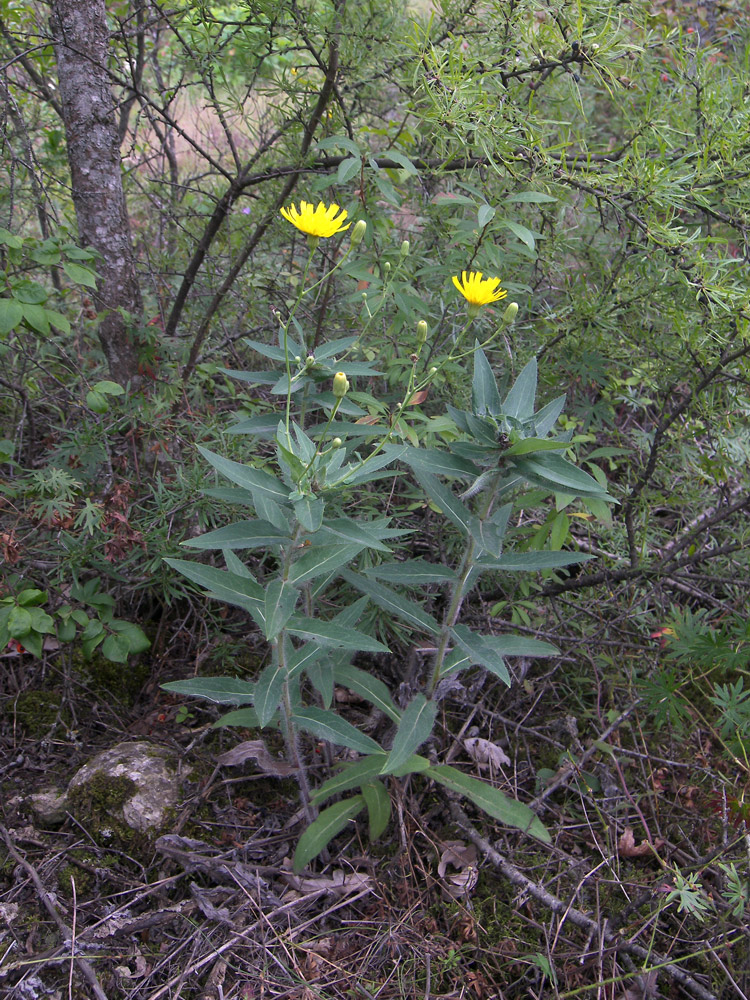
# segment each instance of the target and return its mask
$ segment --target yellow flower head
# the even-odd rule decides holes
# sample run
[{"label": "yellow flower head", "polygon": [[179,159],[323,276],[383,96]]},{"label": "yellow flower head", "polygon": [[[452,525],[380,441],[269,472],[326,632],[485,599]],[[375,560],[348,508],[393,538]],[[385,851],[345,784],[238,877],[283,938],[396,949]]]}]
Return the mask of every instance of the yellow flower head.
[{"label": "yellow flower head", "polygon": [[469,303],[469,313],[475,315],[479,307],[501,300],[507,296],[507,291],[499,287],[501,279],[496,277],[484,278],[482,272],[469,272],[463,271],[460,282],[457,276],[453,276],[452,280],[454,285]]},{"label": "yellow flower head", "polygon": [[348,215],[347,210],[340,210],[336,203],[327,208],[322,201],[314,209],[312,204],[301,200],[299,212],[294,204],[280,209],[282,216],[302,232],[313,238],[327,238],[347,229],[351,224],[343,225]]}]

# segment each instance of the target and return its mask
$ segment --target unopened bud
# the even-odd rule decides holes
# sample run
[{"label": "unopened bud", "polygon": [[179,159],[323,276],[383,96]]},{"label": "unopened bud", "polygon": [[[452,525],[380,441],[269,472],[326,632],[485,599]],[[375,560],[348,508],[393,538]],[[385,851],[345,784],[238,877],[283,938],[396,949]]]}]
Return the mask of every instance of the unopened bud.
[{"label": "unopened bud", "polygon": [[344,397],[350,388],[349,382],[344,372],[338,372],[334,375],[332,388],[333,394],[336,398],[340,399]]},{"label": "unopened bud", "polygon": [[295,355],[294,359],[295,363],[300,364],[302,360],[301,356],[299,355]]},{"label": "unopened bud", "polygon": [[510,324],[514,321],[519,309],[518,303],[516,301],[509,303],[503,315],[503,323]]},{"label": "unopened bud", "polygon": [[365,220],[360,219],[356,223],[351,235],[351,246],[354,247],[358,246],[362,241],[365,235],[367,227],[367,224]]},{"label": "unopened bud", "polygon": [[315,356],[311,354],[306,357],[305,363],[305,367],[308,369],[314,366],[316,361]]},{"label": "unopened bud", "polygon": [[428,375],[433,376],[437,373],[438,370],[437,367],[433,366],[429,369]]},{"label": "unopened bud", "polygon": [[390,262],[386,261],[383,266],[383,271],[387,274],[391,271],[391,266]]},{"label": "unopened bud", "polygon": [[409,255],[410,245],[409,240],[404,240],[401,245],[400,249],[400,253],[401,257],[405,257]]},{"label": "unopened bud", "polygon": [[428,331],[428,326],[426,321],[420,320],[417,325],[417,343],[419,347],[423,346],[426,340]]},{"label": "unopened bud", "polygon": [[331,445],[332,443],[332,448],[337,449],[341,447],[343,442],[341,438],[340,437],[336,437],[332,440]]},{"label": "unopened bud", "polygon": [[363,301],[368,299],[368,293],[365,291],[364,290],[361,294]]}]

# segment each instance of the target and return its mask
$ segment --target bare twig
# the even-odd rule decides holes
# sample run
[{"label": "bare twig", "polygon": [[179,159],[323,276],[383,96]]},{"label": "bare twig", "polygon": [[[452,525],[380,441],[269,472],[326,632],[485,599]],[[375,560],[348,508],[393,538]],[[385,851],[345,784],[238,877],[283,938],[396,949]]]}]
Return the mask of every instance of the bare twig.
[{"label": "bare twig", "polygon": [[59,930],[65,943],[70,942],[71,954],[71,962],[75,962],[82,975],[92,990],[97,1000],[108,1000],[99,982],[93,969],[87,960],[81,956],[75,954],[75,938],[73,930],[69,928],[60,915],[50,895],[44,886],[36,870],[16,849],[8,830],[0,823],[0,832],[6,844],[9,854],[26,872],[34,885],[40,900]]}]

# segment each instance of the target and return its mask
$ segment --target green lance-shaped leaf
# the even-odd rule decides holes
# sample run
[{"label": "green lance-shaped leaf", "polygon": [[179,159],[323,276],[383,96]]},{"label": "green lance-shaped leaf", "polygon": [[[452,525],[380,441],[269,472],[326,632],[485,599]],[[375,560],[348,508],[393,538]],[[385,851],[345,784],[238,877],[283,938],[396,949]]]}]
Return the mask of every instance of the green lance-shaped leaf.
[{"label": "green lance-shaped leaf", "polygon": [[299,585],[318,576],[325,574],[344,566],[353,560],[356,555],[364,548],[365,544],[352,543],[341,545],[314,545],[305,549],[304,553],[291,566],[289,572],[289,580]]},{"label": "green lance-shaped leaf", "polygon": [[431,735],[437,711],[437,702],[429,701],[420,692],[410,703],[404,712],[394,739],[393,745],[382,773],[389,774],[400,768]]},{"label": "green lance-shaped leaf", "polygon": [[503,658],[507,656],[546,657],[559,655],[559,649],[550,643],[520,636],[482,636],[474,633],[465,625],[456,625],[451,629],[451,633],[461,649],[470,657],[472,663],[484,666],[510,686],[510,680]]},{"label": "green lance-shaped leaf", "polygon": [[287,656],[287,669],[290,679],[300,674],[303,670],[307,670],[318,660],[324,656],[328,655],[328,649],[315,642],[306,642],[301,646],[290,651]]},{"label": "green lance-shaped leaf", "polygon": [[440,451],[436,449],[426,449],[407,447],[403,460],[416,471],[428,473],[435,476],[440,475],[462,478],[474,479],[479,473],[479,469],[470,461],[447,452]]},{"label": "green lance-shaped leaf", "polygon": [[361,793],[367,805],[369,825],[370,840],[377,840],[385,830],[390,819],[392,806],[390,796],[381,781],[375,781],[361,786]]},{"label": "green lance-shaped leaf", "polygon": [[417,604],[394,591],[388,588],[351,571],[342,571],[341,575],[346,581],[366,595],[380,607],[409,624],[413,627],[432,635],[438,634],[440,627],[436,620]]},{"label": "green lance-shaped leaf", "polygon": [[269,548],[275,545],[281,545],[289,540],[288,528],[283,531],[266,521],[258,519],[241,521],[186,540],[180,543],[185,547],[201,550],[226,549],[230,550],[237,549]]},{"label": "green lance-shaped leaf", "polygon": [[551,430],[561,413],[567,396],[563,394],[546,405],[534,414],[534,426],[536,435],[541,438],[545,437]]},{"label": "green lance-shaped leaf", "polygon": [[333,712],[313,707],[298,710],[292,718],[296,726],[303,731],[311,733],[317,737],[338,746],[343,746],[364,754],[383,753],[382,749],[375,740],[363,733],[350,723]]},{"label": "green lance-shaped leaf", "polygon": [[[459,646],[471,659],[472,663],[478,664],[484,667],[500,679],[509,687],[511,683],[511,679],[503,658],[482,636],[475,635],[466,626],[456,626],[450,631]],[[449,672],[455,672],[456,666],[454,665]],[[445,668],[443,674],[449,671]]]},{"label": "green lance-shaped leaf", "polygon": [[340,685],[345,687],[364,698],[395,722],[400,722],[401,714],[393,703],[389,690],[383,682],[364,671],[350,664],[337,664],[334,671],[335,681]]},{"label": "green lance-shaped leaf", "polygon": [[164,561],[177,570],[193,582],[209,591],[212,595],[233,605],[250,611],[257,620],[262,619],[265,602],[265,593],[262,587],[252,578],[179,559],[168,559]]},{"label": "green lance-shaped leaf", "polygon": [[253,729],[259,727],[259,720],[256,712],[254,708],[248,707],[229,712],[213,723],[212,728],[235,727]]},{"label": "green lance-shaped leaf", "polygon": [[552,842],[547,830],[532,810],[524,804],[508,797],[491,785],[466,775],[449,765],[430,766],[424,773],[449,789],[469,799],[489,815],[507,825],[524,831],[546,843]]},{"label": "green lance-shaped leaf", "polygon": [[497,559],[482,555],[477,561],[477,566],[483,569],[500,570],[508,572],[532,572],[547,569],[558,569],[588,561],[594,557],[588,554],[567,552],[535,552],[508,553]]},{"label": "green lance-shaped leaf", "polygon": [[324,511],[324,502],[320,497],[305,496],[294,502],[294,510],[296,518],[302,526],[307,532],[314,533],[321,527]]},{"label": "green lance-shaped leaf", "polygon": [[555,491],[564,492],[583,497],[592,497],[616,503],[594,478],[574,465],[557,453],[545,453],[532,456],[517,457],[513,460],[515,468],[530,482],[536,485],[542,485]]},{"label": "green lance-shaped leaf", "polygon": [[321,812],[317,819],[310,825],[300,838],[294,856],[294,871],[301,872],[307,864],[320,853],[335,836],[345,828],[349,821],[355,817],[365,806],[365,799],[361,794],[334,804]]},{"label": "green lance-shaped leaf", "polygon": [[260,727],[265,728],[274,716],[281,700],[284,677],[284,670],[277,664],[272,663],[265,667],[257,681],[255,687],[254,707],[258,717]]},{"label": "green lance-shaped leaf", "polygon": [[387,553],[391,551],[389,547],[384,544],[384,539],[394,537],[394,529],[379,529],[370,524],[363,524],[348,518],[341,517],[333,519],[324,519],[323,530],[348,542],[356,543],[366,547]]},{"label": "green lance-shaped leaf", "polygon": [[239,678],[223,677],[197,677],[189,679],[164,683],[160,686],[165,690],[185,695],[199,697],[218,704],[232,704],[237,705],[252,704],[255,693],[255,686],[250,682]]},{"label": "green lance-shaped leaf", "polygon": [[513,417],[521,421],[528,419],[533,415],[537,386],[537,366],[536,359],[532,358],[520,373],[502,405],[502,413],[508,416]]},{"label": "green lance-shaped leaf", "polygon": [[453,583],[457,578],[456,573],[448,567],[429,563],[423,559],[419,558],[400,562],[390,562],[371,567],[364,571],[365,575],[393,583],[410,586],[421,586],[425,584],[449,581]]},{"label": "green lance-shaped leaf", "polygon": [[383,752],[378,754],[372,754],[354,762],[345,764],[338,773],[326,781],[312,793],[311,800],[315,805],[319,805],[333,796],[374,781],[379,775],[387,757]]},{"label": "green lance-shaped leaf", "polygon": [[286,486],[269,473],[248,466],[225,458],[199,445],[198,450],[215,469],[232,482],[248,490],[257,490],[263,492],[273,501],[282,505],[288,504],[289,491]]},{"label": "green lance-shaped leaf", "polygon": [[287,580],[277,579],[271,581],[268,585],[265,592],[264,629],[266,638],[270,641],[276,638],[292,616],[299,596],[299,591]]},{"label": "green lance-shaped leaf", "polygon": [[483,350],[477,346],[474,352],[474,373],[472,385],[472,407],[474,414],[482,416],[489,415],[496,416],[501,413],[501,401],[493,371]]},{"label": "green lance-shaped leaf", "polygon": [[434,475],[415,468],[414,472],[415,476],[427,495],[458,528],[468,536],[473,515],[469,508],[458,499],[449,488],[442,485]]},{"label": "green lance-shaped leaf", "polygon": [[316,691],[320,694],[324,706],[327,710],[332,705],[334,694],[334,668],[329,654],[325,659],[318,659],[306,667],[306,674]]},{"label": "green lance-shaped leaf", "polygon": [[341,626],[333,622],[327,622],[294,614],[287,624],[287,631],[291,634],[310,641],[314,641],[323,646],[366,652],[389,652],[389,648],[377,640],[356,629]]}]

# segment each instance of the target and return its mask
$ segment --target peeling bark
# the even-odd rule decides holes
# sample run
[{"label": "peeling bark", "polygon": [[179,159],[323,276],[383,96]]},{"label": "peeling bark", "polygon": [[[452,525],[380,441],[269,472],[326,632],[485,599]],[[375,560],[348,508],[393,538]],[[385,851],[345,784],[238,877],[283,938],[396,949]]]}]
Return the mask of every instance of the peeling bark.
[{"label": "peeling bark", "polygon": [[52,0],[50,23],[55,45],[62,115],[65,127],[73,200],[81,242],[97,250],[101,256],[96,265],[100,278],[95,299],[100,321],[98,333],[112,378],[122,384],[138,382],[137,350],[121,311],[126,311],[137,323],[143,307],[136,272],[128,216],[122,184],[117,112],[107,70],[109,37],[104,0]]}]

